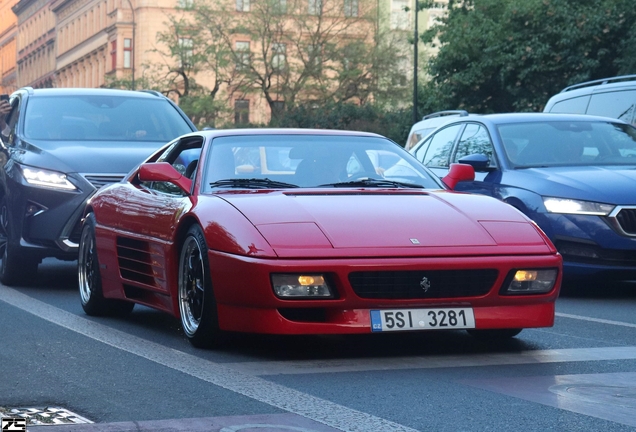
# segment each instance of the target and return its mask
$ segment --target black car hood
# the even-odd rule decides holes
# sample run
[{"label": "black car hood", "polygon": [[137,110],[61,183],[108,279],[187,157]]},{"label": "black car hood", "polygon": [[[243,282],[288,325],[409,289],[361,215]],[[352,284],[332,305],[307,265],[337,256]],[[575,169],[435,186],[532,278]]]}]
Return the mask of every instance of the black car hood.
[{"label": "black car hood", "polygon": [[34,167],[43,168],[65,173],[118,173],[123,174],[127,173],[165,143],[161,142],[125,141],[40,141],[32,140],[28,142],[23,141],[22,145],[14,149],[13,159],[22,164]]}]

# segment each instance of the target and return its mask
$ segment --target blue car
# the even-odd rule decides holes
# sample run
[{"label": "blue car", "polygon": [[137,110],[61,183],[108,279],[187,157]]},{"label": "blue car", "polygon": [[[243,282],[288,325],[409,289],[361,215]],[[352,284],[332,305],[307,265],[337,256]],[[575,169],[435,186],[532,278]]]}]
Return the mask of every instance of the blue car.
[{"label": "blue car", "polygon": [[415,157],[440,177],[447,175],[451,163],[464,163],[472,165],[476,172],[475,182],[459,182],[456,190],[490,195],[508,203],[523,212],[537,223],[555,244],[564,258],[564,276],[571,281],[585,279],[591,282],[597,278],[617,280],[636,280],[636,128],[620,120],[583,115],[532,113],[511,114],[471,115],[458,118],[445,124],[410,150]]}]

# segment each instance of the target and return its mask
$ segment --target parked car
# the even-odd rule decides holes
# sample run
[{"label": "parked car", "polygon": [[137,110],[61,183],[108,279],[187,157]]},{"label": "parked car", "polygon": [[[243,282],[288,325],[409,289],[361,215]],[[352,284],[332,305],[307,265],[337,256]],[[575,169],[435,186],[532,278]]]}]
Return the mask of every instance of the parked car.
[{"label": "parked car", "polygon": [[21,88],[10,96],[11,110],[6,119],[8,129],[4,131],[0,149],[5,160],[0,169],[0,251],[2,258],[0,269],[0,281],[8,285],[21,283],[36,274],[38,264],[45,256],[74,261],[77,257],[81,216],[87,200],[102,186],[119,181],[135,166],[164,144],[183,134],[196,130],[195,126],[173,102],[159,93],[149,92],[100,89],[43,89]]},{"label": "parked car", "polygon": [[[465,329],[479,336],[513,337],[523,328],[552,326],[561,276],[561,257],[542,231],[531,221],[511,207],[489,197],[453,193],[400,146],[379,135],[361,132],[279,129],[200,131],[176,139],[136,168],[121,182],[101,189],[90,200],[83,216],[78,271],[82,307],[88,315],[129,313],[136,302],[180,317],[185,334],[194,346],[211,347],[228,331],[279,334],[324,334],[446,329]],[[472,167],[457,164],[446,179],[447,183],[474,178]],[[389,175],[371,161],[379,154],[401,168]]]},{"label": "parked car", "polygon": [[610,117],[619,119],[636,126],[636,75],[627,75],[585,82],[567,87],[557,94],[550,98],[543,112],[585,114]]},{"label": "parked car", "polygon": [[452,162],[471,164],[477,172],[475,181],[459,182],[456,190],[485,194],[511,204],[536,222],[554,243],[564,259],[564,276],[574,279],[597,277],[617,279],[636,279],[636,128],[620,120],[582,115],[528,113],[524,114],[496,114],[456,119],[435,131],[430,137],[412,150],[417,159],[441,177],[447,176]]},{"label": "parked car", "polygon": [[448,110],[433,113],[425,116],[418,122],[413,125],[409,133],[405,147],[406,151],[410,149],[434,130],[456,116],[469,116],[468,112],[464,110]]}]

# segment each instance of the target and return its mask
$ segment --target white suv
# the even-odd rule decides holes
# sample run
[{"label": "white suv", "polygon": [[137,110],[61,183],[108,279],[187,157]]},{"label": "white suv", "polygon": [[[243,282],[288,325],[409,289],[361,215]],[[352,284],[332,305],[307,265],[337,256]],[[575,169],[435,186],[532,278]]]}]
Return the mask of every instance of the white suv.
[{"label": "white suv", "polygon": [[452,119],[448,117],[462,116],[466,116],[470,114],[464,110],[449,110],[447,111],[443,111],[437,112],[424,116],[422,120],[413,125],[409,133],[405,147],[407,151],[416,145],[420,140],[424,138],[434,130],[448,121]]},{"label": "white suv", "polygon": [[585,82],[567,87],[557,94],[551,97],[544,108],[544,112],[596,115],[620,119],[636,126],[636,75],[626,75]]}]

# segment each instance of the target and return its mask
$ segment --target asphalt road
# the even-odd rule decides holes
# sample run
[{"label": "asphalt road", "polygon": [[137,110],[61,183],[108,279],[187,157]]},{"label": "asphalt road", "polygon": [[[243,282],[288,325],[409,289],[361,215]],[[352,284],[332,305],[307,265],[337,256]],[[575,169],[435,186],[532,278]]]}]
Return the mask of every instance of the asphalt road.
[{"label": "asphalt road", "polygon": [[460,331],[353,336],[307,337],[240,336],[218,351],[193,349],[185,339],[176,318],[139,306],[127,318],[92,318],[85,315],[80,307],[74,264],[46,260],[34,285],[16,288],[0,287],[0,414],[10,417],[13,408],[35,420],[61,423],[55,426],[28,426],[28,431],[242,431],[246,432],[289,431],[621,431],[636,430],[636,282],[595,287],[576,295],[562,296],[557,303],[557,318],[554,328],[523,331],[518,337],[504,343],[482,342]]}]

